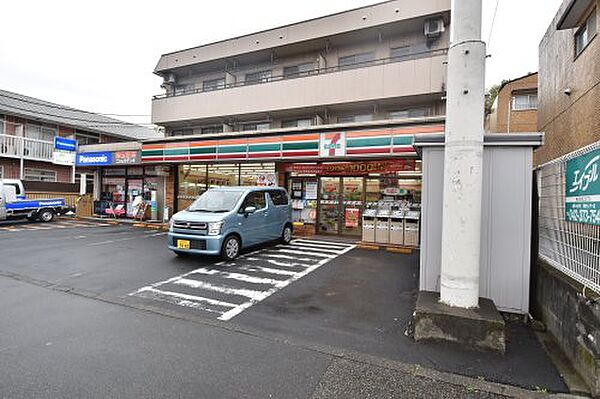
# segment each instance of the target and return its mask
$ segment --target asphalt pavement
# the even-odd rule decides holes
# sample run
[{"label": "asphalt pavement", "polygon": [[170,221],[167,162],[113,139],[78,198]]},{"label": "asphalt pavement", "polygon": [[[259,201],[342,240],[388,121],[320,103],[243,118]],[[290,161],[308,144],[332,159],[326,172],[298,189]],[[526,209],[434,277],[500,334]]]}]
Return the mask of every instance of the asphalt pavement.
[{"label": "asphalt pavement", "polygon": [[[473,352],[447,345],[416,344],[407,336],[416,293],[417,258],[404,255],[358,250],[331,240],[296,241],[289,247],[269,245],[253,249],[232,264],[222,264],[218,258],[178,258],[165,249],[165,232],[124,226],[77,225],[78,221],[60,220],[55,224],[32,224],[43,228],[0,229],[0,346],[0,397],[204,397],[208,398],[455,397],[524,397],[530,392],[499,387],[491,382],[505,383],[539,391],[563,392],[567,389],[531,331],[519,324],[510,324],[507,356]],[[191,296],[173,301],[173,295],[139,295],[147,287]],[[228,303],[231,307],[200,307],[208,301]],[[224,319],[225,312],[243,305],[243,309]],[[222,288],[237,290],[222,293]]]}]

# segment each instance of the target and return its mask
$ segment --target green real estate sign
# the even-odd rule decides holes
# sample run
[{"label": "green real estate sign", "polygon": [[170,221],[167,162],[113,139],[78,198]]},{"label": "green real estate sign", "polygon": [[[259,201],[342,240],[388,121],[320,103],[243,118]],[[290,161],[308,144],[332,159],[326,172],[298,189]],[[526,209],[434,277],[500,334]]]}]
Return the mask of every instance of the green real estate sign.
[{"label": "green real estate sign", "polygon": [[567,221],[596,225],[600,225],[600,148],[586,154],[570,160],[567,162],[566,181],[566,192],[565,215]]}]

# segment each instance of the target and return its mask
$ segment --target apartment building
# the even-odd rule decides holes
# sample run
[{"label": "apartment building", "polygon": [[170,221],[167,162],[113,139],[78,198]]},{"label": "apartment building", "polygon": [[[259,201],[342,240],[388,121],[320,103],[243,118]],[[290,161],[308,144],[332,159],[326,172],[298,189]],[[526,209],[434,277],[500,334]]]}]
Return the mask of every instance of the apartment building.
[{"label": "apartment building", "polygon": [[524,76],[504,82],[499,89],[497,96],[492,107],[492,112],[486,118],[486,132],[493,133],[537,132],[537,113],[538,101],[537,97],[538,85],[538,73],[531,73]]},{"label": "apartment building", "polygon": [[[384,199],[399,206],[419,208],[421,191],[421,164],[412,145],[414,134],[444,132],[447,48],[449,44],[450,0],[393,0],[162,55],[154,71],[163,78],[162,92],[152,99],[152,122],[165,128],[166,138],[146,140],[142,143],[140,163],[123,168],[101,166],[102,181],[98,211],[116,203],[131,209],[128,200],[148,186],[156,187],[160,218],[185,208],[208,188],[225,185],[278,185],[287,187],[292,199],[296,232],[360,236],[363,211]],[[142,168],[156,184],[128,177]],[[81,151],[94,154],[107,146],[85,146]]]},{"label": "apartment building", "polygon": [[600,0],[564,0],[539,45],[539,81],[538,130],[545,132],[545,144],[535,152],[538,199],[538,226],[539,255],[534,274],[534,316],[544,322],[549,332],[583,379],[589,386],[592,397],[600,397],[600,308],[597,303],[600,292],[600,200],[600,181],[598,173],[600,162],[600,44],[597,30],[600,25]]},{"label": "apartment building", "polygon": [[[74,164],[75,156],[64,156],[55,146],[55,137],[76,140],[79,145],[83,145],[155,138],[160,136],[154,130],[94,113],[80,110],[0,89],[0,178],[11,178],[20,179],[30,182],[63,183],[72,183],[80,177]],[[93,183],[93,177],[90,173],[87,178]]]},{"label": "apartment building", "polygon": [[536,151],[535,158],[537,164],[541,164],[600,140],[600,55],[600,43],[597,37],[600,24],[600,0],[565,0],[539,45],[539,89],[538,130],[545,132],[545,145]]}]

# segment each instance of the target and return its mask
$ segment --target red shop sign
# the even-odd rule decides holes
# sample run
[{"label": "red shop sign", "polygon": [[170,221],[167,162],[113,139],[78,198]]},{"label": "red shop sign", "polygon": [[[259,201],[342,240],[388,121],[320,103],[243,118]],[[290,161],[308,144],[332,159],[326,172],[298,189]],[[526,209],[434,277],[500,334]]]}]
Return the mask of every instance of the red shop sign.
[{"label": "red shop sign", "polygon": [[414,159],[402,159],[398,160],[375,161],[355,162],[326,163],[316,164],[286,164],[285,171],[299,174],[316,175],[343,176],[347,176],[366,175],[374,173],[379,174],[387,174],[402,171],[414,171],[416,163]]}]

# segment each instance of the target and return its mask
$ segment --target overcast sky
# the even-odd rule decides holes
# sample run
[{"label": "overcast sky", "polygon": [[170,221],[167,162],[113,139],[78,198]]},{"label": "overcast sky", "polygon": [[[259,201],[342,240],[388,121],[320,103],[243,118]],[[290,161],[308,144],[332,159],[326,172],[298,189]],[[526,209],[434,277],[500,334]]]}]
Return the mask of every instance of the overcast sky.
[{"label": "overcast sky", "polygon": [[[0,88],[94,112],[116,114],[138,114],[144,116],[123,118],[135,122],[149,122],[151,95],[160,93],[161,79],[151,73],[161,54],[324,15],[378,2],[371,0],[306,0],[300,1],[278,0],[226,0],[212,1],[174,0],[166,1],[144,0],[98,0],[94,1],[68,0],[20,0],[3,2],[0,29]],[[488,52],[486,84],[491,85],[504,79],[514,78],[537,70],[537,54],[538,44],[563,0],[500,0]],[[484,0],[483,39],[488,41],[496,0]]]}]

